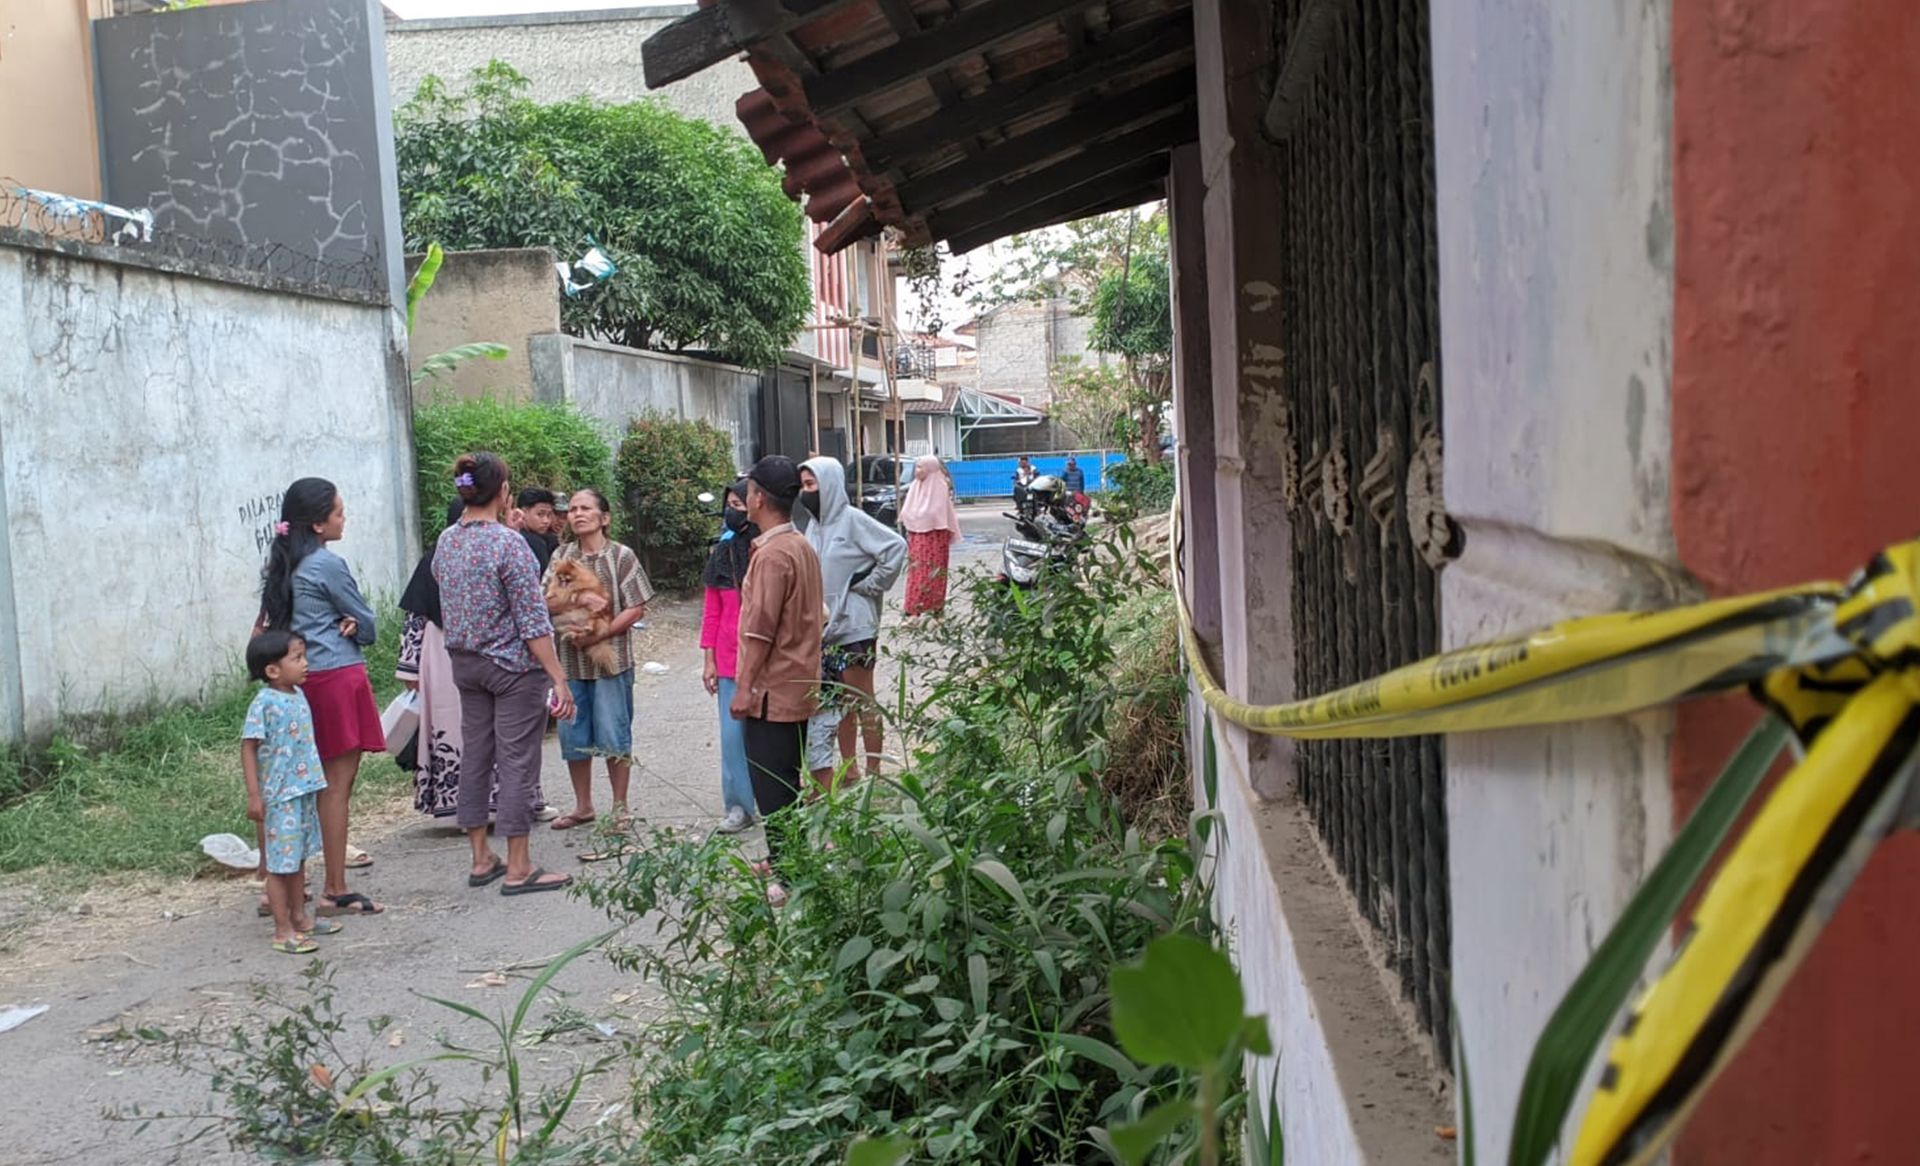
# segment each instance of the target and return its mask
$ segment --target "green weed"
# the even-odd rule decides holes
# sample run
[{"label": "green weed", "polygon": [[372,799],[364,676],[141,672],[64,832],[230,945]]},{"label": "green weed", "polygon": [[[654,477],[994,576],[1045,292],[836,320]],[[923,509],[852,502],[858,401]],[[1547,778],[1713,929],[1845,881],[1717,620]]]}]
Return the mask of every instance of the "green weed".
[{"label": "green weed", "polygon": [[[43,868],[55,876],[140,871],[183,876],[206,864],[197,842],[208,833],[229,832],[251,838],[238,760],[238,735],[255,686],[240,674],[217,681],[208,699],[128,715],[72,717],[46,747],[0,752],[0,873]],[[398,687],[393,675],[402,617],[392,610],[380,620],[380,641],[367,652],[369,674],[382,701]],[[356,798],[380,799],[405,784],[406,775],[384,757],[365,759]]]}]

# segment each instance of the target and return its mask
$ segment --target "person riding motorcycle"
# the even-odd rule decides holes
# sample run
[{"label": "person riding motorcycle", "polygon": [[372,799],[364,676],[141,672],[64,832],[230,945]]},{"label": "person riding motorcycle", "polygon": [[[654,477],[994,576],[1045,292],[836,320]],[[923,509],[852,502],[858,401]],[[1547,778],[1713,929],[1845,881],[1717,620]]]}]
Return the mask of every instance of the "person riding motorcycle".
[{"label": "person riding motorcycle", "polygon": [[1024,503],[1014,516],[1015,528],[1003,546],[1001,580],[1023,587],[1036,583],[1048,562],[1059,565],[1071,562],[1083,528],[1073,512],[1068,493],[1060,479],[1047,475],[1037,475],[1027,486]]}]

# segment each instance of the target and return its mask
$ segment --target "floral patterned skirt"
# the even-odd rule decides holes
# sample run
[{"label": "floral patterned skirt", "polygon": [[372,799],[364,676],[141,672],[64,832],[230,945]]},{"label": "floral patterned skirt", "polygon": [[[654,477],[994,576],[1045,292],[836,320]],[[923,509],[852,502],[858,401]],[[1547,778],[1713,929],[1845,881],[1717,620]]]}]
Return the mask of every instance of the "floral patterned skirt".
[{"label": "floral patterned skirt", "polygon": [[904,610],[908,616],[943,610],[946,601],[948,564],[952,531],[945,529],[923,532],[908,532],[908,551],[909,565]]},{"label": "floral patterned skirt", "polygon": [[[401,651],[399,677],[417,682],[421,699],[418,745],[418,769],[415,773],[415,809],[435,817],[451,817],[457,810],[462,750],[460,694],[455,684],[442,630],[421,616],[409,616]],[[497,778],[489,802],[490,808],[497,797]]]}]

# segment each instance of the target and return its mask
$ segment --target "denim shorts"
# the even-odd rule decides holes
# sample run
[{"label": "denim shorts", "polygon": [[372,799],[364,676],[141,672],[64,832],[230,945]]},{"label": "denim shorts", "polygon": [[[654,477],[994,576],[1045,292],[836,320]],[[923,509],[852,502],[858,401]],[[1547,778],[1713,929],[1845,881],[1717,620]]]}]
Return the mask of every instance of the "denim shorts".
[{"label": "denim shorts", "polygon": [[572,762],[603,756],[627,758],[632,754],[633,674],[630,670],[614,677],[596,680],[569,680],[569,686],[576,708],[574,720],[559,723],[559,738],[563,760]]}]

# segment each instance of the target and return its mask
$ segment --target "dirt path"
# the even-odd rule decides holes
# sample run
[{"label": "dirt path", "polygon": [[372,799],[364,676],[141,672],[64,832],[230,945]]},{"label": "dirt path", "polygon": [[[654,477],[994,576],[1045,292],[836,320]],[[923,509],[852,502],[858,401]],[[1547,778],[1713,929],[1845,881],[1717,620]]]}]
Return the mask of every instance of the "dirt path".
[{"label": "dirt path", "polygon": [[[245,880],[199,879],[90,891],[71,912],[35,925],[0,964],[0,1004],[47,1004],[47,1013],[0,1037],[0,1096],[7,1099],[0,1159],[10,1166],[129,1166],[170,1160],[179,1129],[162,1126],[137,1135],[135,1124],[106,1119],[105,1112],[130,1106],[192,1113],[210,1105],[205,1082],[169,1066],[154,1049],[124,1035],[148,1027],[176,1034],[200,1025],[217,1034],[258,1024],[255,985],[297,988],[307,962],[271,953],[270,926],[255,916],[256,890]],[[583,901],[555,894],[515,900],[465,886],[466,842],[454,829],[419,818],[403,805],[361,808],[355,837],[377,860],[350,882],[388,907],[380,918],[346,920],[346,931],[323,941],[322,956],[335,968],[336,1008],[355,1023],[348,1048],[373,1047],[376,1062],[399,1061],[429,1051],[440,1034],[477,1040],[477,1026],[420,997],[435,994],[493,1012],[512,1005],[536,965],[609,926],[603,914]],[[636,809],[653,823],[707,829],[720,817],[715,708],[699,682],[698,608],[685,603],[659,606],[636,639],[637,658],[665,663],[668,674],[636,676]],[[640,1030],[659,1003],[652,989],[595,954],[574,962],[553,984],[569,1006],[628,1035]],[[997,563],[999,528],[994,508],[970,508],[955,567]],[[538,1070],[558,1077],[605,1050],[590,1034],[541,1046],[532,1054]],[[591,845],[585,832],[556,833],[541,827],[534,836],[535,859],[558,871],[579,872],[576,849]],[[545,796],[563,809],[570,803],[565,769],[550,741],[544,775]],[[590,1110],[618,1102],[624,1082],[609,1077],[580,1099]],[[364,1036],[363,1019],[393,1016],[394,1026],[377,1039]],[[197,1147],[189,1156],[195,1162],[226,1160]],[[482,985],[487,972],[505,973],[505,986]],[[751,848],[761,844],[756,830],[742,839]],[[893,684],[883,664],[882,693]],[[625,941],[646,942],[636,930]]]},{"label": "dirt path", "polygon": [[[166,1066],[154,1049],[118,1035],[148,1026],[175,1034],[202,1023],[218,1031],[255,1020],[254,984],[298,986],[305,963],[268,950],[269,924],[255,916],[256,891],[247,881],[216,878],[84,897],[85,916],[67,915],[38,927],[0,969],[0,1002],[49,1004],[49,1012],[0,1037],[0,1095],[8,1098],[4,1160],[17,1166],[77,1162],[103,1166],[164,1161],[177,1130],[156,1129],[136,1138],[134,1125],[103,1119],[104,1110],[132,1105],[189,1112],[208,1106],[205,1082]],[[367,1017],[390,1014],[396,1023],[379,1041],[380,1059],[400,1060],[429,1051],[438,1033],[477,1038],[476,1027],[417,994],[445,996],[492,1012],[515,1001],[536,964],[609,927],[605,915],[583,901],[555,894],[515,900],[465,886],[467,843],[455,829],[420,818],[404,805],[362,808],[364,825],[354,836],[377,860],[350,882],[387,906],[380,918],[346,920],[346,931],[323,941],[322,957],[336,968],[337,1008],[355,1021],[355,1049]],[[709,828],[720,816],[714,706],[700,684],[696,607],[680,604],[660,607],[635,641],[641,659],[666,663],[669,673],[636,677],[636,809],[654,824]],[[570,965],[555,983],[571,1007],[627,1033],[638,1030],[655,999],[651,989],[594,954]],[[535,860],[561,872],[582,870],[575,851],[591,845],[587,831],[557,833],[541,827],[534,837]],[[595,1041],[568,1039],[540,1049],[533,1059],[557,1075],[603,1050]],[[547,799],[563,809],[570,804],[565,768],[550,741],[543,778]],[[487,972],[506,973],[506,986],[480,986]]]}]

